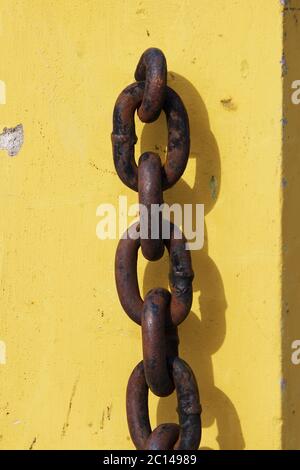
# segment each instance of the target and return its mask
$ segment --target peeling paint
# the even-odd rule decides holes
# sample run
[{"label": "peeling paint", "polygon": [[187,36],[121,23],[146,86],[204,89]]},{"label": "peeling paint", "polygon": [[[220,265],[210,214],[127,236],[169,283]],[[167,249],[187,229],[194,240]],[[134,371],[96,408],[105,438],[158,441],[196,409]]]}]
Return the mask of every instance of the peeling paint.
[{"label": "peeling paint", "polygon": [[22,124],[18,124],[15,128],[4,128],[2,134],[0,134],[0,150],[6,150],[9,156],[16,156],[19,152],[21,148],[24,141],[24,135],[23,128]]}]

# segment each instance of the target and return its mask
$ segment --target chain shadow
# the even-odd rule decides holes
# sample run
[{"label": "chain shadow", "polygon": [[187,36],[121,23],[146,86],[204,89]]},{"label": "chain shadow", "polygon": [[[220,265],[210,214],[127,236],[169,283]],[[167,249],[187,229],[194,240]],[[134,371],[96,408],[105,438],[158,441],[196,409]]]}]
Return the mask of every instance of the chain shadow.
[{"label": "chain shadow", "polygon": [[[198,295],[199,311],[195,312],[191,311],[187,318],[179,328],[180,346],[180,355],[192,368],[198,382],[202,407],[202,428],[211,427],[215,422],[218,432],[216,439],[220,449],[243,449],[245,445],[239,417],[232,402],[214,383],[212,356],[223,344],[226,332],[225,314],[227,306],[222,279],[217,267],[208,254],[208,239],[205,227],[205,240],[203,249],[191,252],[195,276],[193,284],[194,297]],[[220,157],[217,144],[209,126],[208,113],[202,100],[194,86],[180,75],[169,72],[168,83],[182,98],[189,114],[191,137],[191,149],[188,167],[192,164],[195,177],[192,188],[181,178],[175,186],[164,192],[164,200],[169,204],[200,203],[205,204],[205,215],[212,209],[216,202],[219,193],[221,178]],[[143,127],[141,138],[141,152],[152,151],[159,153],[163,162],[166,154],[167,130],[163,113],[155,123]],[[144,273],[143,290],[144,295],[152,288],[158,286],[168,288],[168,257],[166,252],[162,259],[156,262],[148,262]],[[176,405],[176,397],[174,393],[169,397],[159,399],[157,411],[157,425],[164,422],[177,422]]]}]

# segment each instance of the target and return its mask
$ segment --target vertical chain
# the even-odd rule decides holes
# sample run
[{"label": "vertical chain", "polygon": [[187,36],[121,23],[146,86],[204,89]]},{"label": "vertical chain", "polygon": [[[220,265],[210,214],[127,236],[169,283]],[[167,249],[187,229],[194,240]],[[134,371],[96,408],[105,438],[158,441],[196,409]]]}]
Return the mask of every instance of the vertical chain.
[{"label": "vertical chain", "polygon": [[[152,48],[145,51],[141,57],[136,69],[135,76],[136,82],[125,88],[119,96],[114,107],[112,141],[115,168],[121,180],[130,188],[138,192],[140,204],[147,210],[140,212],[140,220],[128,228],[118,244],[115,261],[116,286],[121,304],[128,316],[142,327],[143,359],[134,369],[129,379],[126,397],[127,419],[131,437],[137,449],[168,450],[198,450],[201,438],[201,408],[197,383],[191,368],[178,355],[178,336],[177,327],[188,315],[192,302],[192,282],[194,275],[192,268],[190,254],[186,247],[185,237],[175,225],[168,221],[169,237],[165,237],[163,230],[164,221],[161,216],[154,222],[150,208],[163,203],[163,191],[174,185],[184,172],[188,160],[190,144],[188,115],[180,98],[167,84],[167,66],[165,56],[159,49]],[[136,166],[134,151],[136,140],[134,116],[136,111],[142,122],[149,123],[154,121],[159,117],[161,110],[165,112],[168,130],[168,142],[166,162],[162,167],[159,155],[149,152],[142,154]],[[169,254],[169,280],[171,292],[162,288],[151,289],[143,300],[140,293],[137,277],[137,263],[138,251],[140,247],[145,258],[151,261],[161,258],[166,247]],[[148,406],[148,395],[149,389],[159,397],[169,396],[175,389],[177,395],[179,424],[162,424],[152,430],[150,424]]]}]

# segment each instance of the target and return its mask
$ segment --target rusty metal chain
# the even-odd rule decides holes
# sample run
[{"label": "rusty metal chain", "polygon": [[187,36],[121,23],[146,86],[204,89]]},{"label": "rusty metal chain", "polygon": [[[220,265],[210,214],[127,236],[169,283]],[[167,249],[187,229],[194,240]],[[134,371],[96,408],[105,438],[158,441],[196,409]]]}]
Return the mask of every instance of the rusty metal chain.
[{"label": "rusty metal chain", "polygon": [[[116,254],[115,263],[116,286],[121,304],[128,316],[142,328],[143,360],[135,367],[128,382],[126,399],[127,417],[130,434],[137,449],[168,450],[193,450],[198,449],[201,437],[201,409],[197,384],[192,370],[178,355],[178,336],[177,327],[188,315],[192,302],[192,282],[194,275],[192,268],[190,253],[186,248],[186,239],[176,226],[170,222],[170,238],[162,237],[162,219],[158,223],[158,238],[151,238],[151,217],[140,214],[140,221],[129,227],[119,242]],[[159,49],[151,48],[143,53],[137,66],[135,74],[136,82],[125,88],[119,96],[114,107],[112,140],[114,163],[118,176],[128,187],[138,192],[140,203],[150,210],[152,204],[163,204],[163,191],[174,185],[184,172],[188,160],[190,144],[188,115],[180,98],[167,84],[167,66],[165,56]],[[137,166],[135,161],[134,148],[136,141],[134,114],[136,110],[139,117],[145,123],[154,122],[159,116],[163,108],[166,116],[168,131],[168,142],[166,162],[162,167],[159,155],[151,152],[142,153]],[[166,247],[168,251],[170,264],[169,277],[171,292],[162,288],[156,288],[149,291],[143,300],[140,293],[137,276],[137,263],[138,251],[140,247],[145,258],[151,261],[161,258]],[[159,397],[167,396],[176,390],[178,405],[179,425],[170,423],[162,424],[152,430],[149,419],[148,402],[149,389]],[[144,224],[147,229],[147,237],[142,236]]]}]

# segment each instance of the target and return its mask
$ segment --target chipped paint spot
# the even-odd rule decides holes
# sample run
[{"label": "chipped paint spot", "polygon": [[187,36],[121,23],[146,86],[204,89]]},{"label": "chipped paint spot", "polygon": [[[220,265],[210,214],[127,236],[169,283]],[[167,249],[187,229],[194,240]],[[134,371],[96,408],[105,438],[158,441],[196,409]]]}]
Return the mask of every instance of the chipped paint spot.
[{"label": "chipped paint spot", "polygon": [[230,96],[229,98],[221,99],[220,101],[224,108],[230,111],[234,111],[237,110],[237,105],[234,103],[232,98]]},{"label": "chipped paint spot", "polygon": [[286,187],[288,183],[286,178],[284,176],[282,179],[282,187],[285,188]]},{"label": "chipped paint spot", "polygon": [[0,150],[6,150],[9,156],[16,156],[19,152],[24,141],[24,135],[22,123],[13,128],[4,128],[2,134],[0,134]]}]

